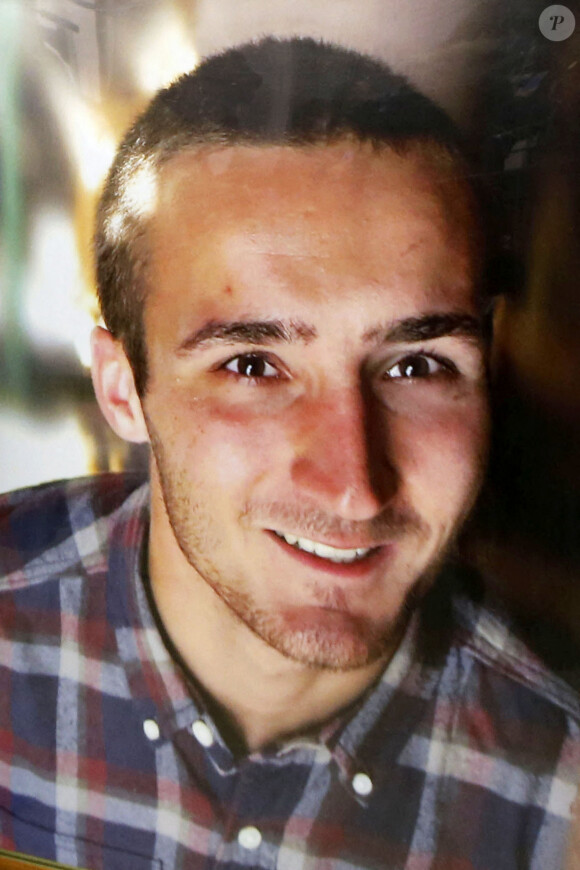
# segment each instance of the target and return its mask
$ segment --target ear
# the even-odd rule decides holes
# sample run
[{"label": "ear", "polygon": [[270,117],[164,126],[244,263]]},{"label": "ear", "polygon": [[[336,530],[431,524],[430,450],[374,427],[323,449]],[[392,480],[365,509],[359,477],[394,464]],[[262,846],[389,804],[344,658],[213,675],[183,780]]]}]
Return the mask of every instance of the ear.
[{"label": "ear", "polygon": [[149,438],[140,400],[136,390],[132,370],[121,343],[113,337],[109,331],[97,326],[91,336],[92,354],[92,377],[95,393],[102,412],[112,429],[123,439],[132,442],[147,442]]}]

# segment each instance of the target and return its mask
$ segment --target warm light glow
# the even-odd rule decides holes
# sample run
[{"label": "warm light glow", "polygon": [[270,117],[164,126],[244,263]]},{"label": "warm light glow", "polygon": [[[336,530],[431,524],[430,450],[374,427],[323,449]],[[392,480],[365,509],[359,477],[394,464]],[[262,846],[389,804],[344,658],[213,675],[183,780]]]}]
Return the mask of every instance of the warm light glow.
[{"label": "warm light glow", "polygon": [[79,163],[80,173],[83,184],[88,190],[95,191],[100,187],[107,173],[115,154],[115,142],[112,137],[104,133],[95,132],[94,139],[85,132],[79,134],[79,141],[77,146],[82,154]]},{"label": "warm light glow", "polygon": [[37,484],[41,482],[63,478],[86,475],[90,470],[89,454],[79,419],[72,411],[64,416],[32,416],[16,410],[5,408],[0,411],[0,454],[11,459],[0,465],[0,492]]},{"label": "warm light glow", "polygon": [[125,226],[125,216],[122,211],[117,211],[107,218],[106,225],[106,233],[110,242],[118,241],[122,236]]},{"label": "warm light glow", "polygon": [[90,365],[90,335],[94,325],[93,319],[83,305],[82,298],[83,280],[74,231],[70,218],[65,212],[54,210],[46,210],[36,213],[32,229],[30,261],[26,284],[26,296],[24,302],[24,322],[32,344],[40,349],[63,350],[74,348],[79,359],[84,366]]},{"label": "warm light glow", "polygon": [[67,94],[67,109],[62,118],[66,134],[66,139],[78,169],[82,183],[87,190],[92,192],[98,190],[102,184],[115,155],[116,147],[115,139],[97,107],[92,107],[77,97]]},{"label": "warm light glow", "polygon": [[163,6],[153,19],[146,33],[137,46],[135,52],[134,66],[139,86],[148,95],[154,94],[159,88],[167,86],[180,75],[193,69],[198,64],[198,56],[180,18],[175,10]]},{"label": "warm light glow", "polygon": [[157,178],[156,171],[151,162],[144,158],[137,157],[129,162],[123,173],[123,180],[120,186],[120,193],[115,203],[114,210],[106,217],[105,232],[110,243],[119,243],[127,229],[128,222],[132,220],[137,222],[150,216],[154,211],[157,200]]},{"label": "warm light glow", "polygon": [[144,218],[152,214],[156,205],[157,191],[156,173],[152,166],[144,160],[140,160],[135,167],[131,166],[128,171],[127,181],[122,190],[120,208],[133,217]]}]

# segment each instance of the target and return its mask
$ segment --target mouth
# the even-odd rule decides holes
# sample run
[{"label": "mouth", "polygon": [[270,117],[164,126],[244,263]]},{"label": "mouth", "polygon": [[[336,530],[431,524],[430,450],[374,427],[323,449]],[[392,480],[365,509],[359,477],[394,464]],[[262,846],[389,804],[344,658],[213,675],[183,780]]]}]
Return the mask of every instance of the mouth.
[{"label": "mouth", "polygon": [[286,533],[276,530],[270,530],[277,538],[296,550],[331,562],[337,565],[351,565],[367,559],[378,551],[380,547],[369,547],[339,548],[306,538]]}]

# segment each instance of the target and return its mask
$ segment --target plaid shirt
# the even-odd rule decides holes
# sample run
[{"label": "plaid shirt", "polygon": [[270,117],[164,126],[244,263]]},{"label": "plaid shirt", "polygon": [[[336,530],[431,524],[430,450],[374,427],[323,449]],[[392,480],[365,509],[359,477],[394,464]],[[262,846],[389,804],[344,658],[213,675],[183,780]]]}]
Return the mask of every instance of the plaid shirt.
[{"label": "plaid shirt", "polygon": [[404,868],[408,870],[553,870],[562,867],[570,814],[580,766],[579,702],[575,693],[536,659],[497,614],[465,597],[434,592],[412,618],[404,640],[379,681],[344,715],[319,733],[236,758],[222,738],[199,693],[169,655],[152,614],[142,579],[148,517],[148,487],[129,477],[108,475],[93,480],[46,486],[0,498],[0,846],[83,867],[130,870],[145,868],[260,868],[338,870],[353,868]]}]

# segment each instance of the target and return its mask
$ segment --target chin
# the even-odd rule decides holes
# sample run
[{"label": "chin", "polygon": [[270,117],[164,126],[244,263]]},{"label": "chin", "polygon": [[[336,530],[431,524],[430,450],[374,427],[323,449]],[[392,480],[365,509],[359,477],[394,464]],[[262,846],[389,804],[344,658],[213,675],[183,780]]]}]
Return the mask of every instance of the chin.
[{"label": "chin", "polygon": [[342,671],[351,670],[367,666],[385,657],[393,645],[399,626],[390,624],[380,628],[366,620],[337,612],[324,612],[316,614],[293,613],[273,619],[263,615],[246,622],[248,626],[271,647],[289,659],[312,668]]}]

